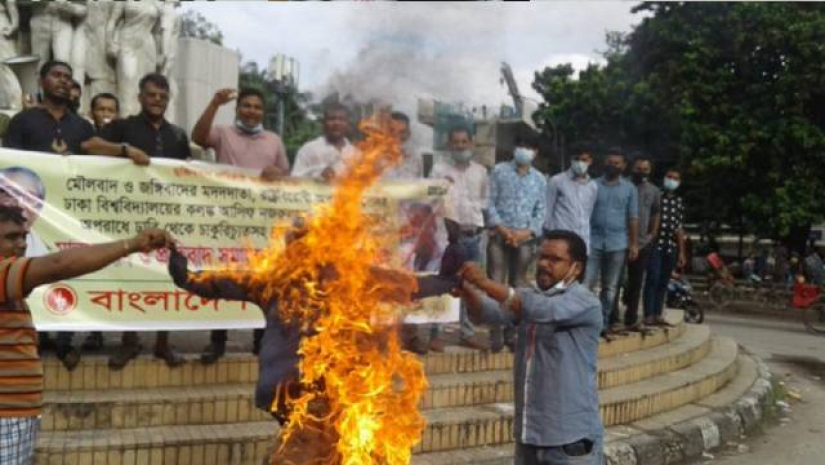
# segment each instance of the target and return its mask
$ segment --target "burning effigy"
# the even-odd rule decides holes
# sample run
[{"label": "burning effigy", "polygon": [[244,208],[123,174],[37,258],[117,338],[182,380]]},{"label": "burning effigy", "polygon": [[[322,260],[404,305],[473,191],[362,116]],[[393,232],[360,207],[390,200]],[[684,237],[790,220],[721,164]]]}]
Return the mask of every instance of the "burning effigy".
[{"label": "burning effigy", "polygon": [[[358,145],[359,155],[348,161],[346,174],[336,181],[331,202],[318,207],[306,218],[300,232],[289,231],[290,226],[275,226],[270,247],[252,255],[245,267],[244,280],[264,299],[278,299],[278,318],[302,333],[299,349],[299,378],[292,384],[271,387],[276,391],[272,409],[285,417],[271,464],[406,464],[410,462],[412,448],[420,439],[425,423],[417,405],[427,385],[422,364],[413,354],[402,350],[396,326],[403,306],[416,290],[416,280],[410,271],[388,269],[388,254],[396,239],[389,219],[369,214],[364,207],[365,195],[385,170],[399,161],[402,156],[398,142],[383,119],[374,118],[361,123],[359,129],[367,136]],[[279,240],[290,235],[292,240]]]}]

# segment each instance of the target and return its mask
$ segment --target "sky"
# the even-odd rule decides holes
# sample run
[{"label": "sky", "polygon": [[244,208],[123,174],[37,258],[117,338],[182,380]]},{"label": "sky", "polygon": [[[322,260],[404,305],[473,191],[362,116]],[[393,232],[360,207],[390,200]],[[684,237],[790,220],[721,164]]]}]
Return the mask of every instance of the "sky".
[{"label": "sky", "polygon": [[539,99],[531,87],[534,72],[545,67],[570,62],[579,70],[591,62],[600,62],[606,31],[628,31],[642,19],[629,11],[636,2],[616,1],[607,2],[559,1],[517,2],[277,2],[221,1],[184,3],[183,9],[196,10],[223,31],[225,47],[240,51],[243,62],[253,60],[264,66],[278,52],[295,58],[301,63],[299,89],[322,96],[332,91],[351,94],[358,99],[379,99],[399,102],[402,110],[414,111],[415,100],[420,97],[478,105],[511,104],[508,93],[500,81],[500,63],[505,60],[512,66],[520,91],[528,98]]}]

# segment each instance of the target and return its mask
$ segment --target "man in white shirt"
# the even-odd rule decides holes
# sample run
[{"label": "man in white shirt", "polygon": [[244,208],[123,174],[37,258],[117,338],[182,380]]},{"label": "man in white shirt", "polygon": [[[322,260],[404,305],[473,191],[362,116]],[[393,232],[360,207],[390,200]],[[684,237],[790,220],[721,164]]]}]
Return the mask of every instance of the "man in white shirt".
[{"label": "man in white shirt", "polygon": [[413,144],[411,138],[410,121],[408,116],[401,112],[394,112],[391,114],[390,129],[393,135],[397,137],[401,145],[400,149],[403,157],[397,165],[389,169],[384,175],[383,179],[406,180],[414,180],[424,178],[422,155]]},{"label": "man in white shirt", "polygon": [[303,145],[296,155],[291,175],[295,177],[305,177],[320,178],[328,182],[336,177],[340,176],[344,173],[346,161],[355,156],[357,150],[346,137],[350,130],[349,112],[346,107],[337,103],[328,105],[325,109],[323,119],[323,135]]},{"label": "man in white shirt", "polygon": [[[488,171],[481,165],[473,160],[473,144],[471,132],[466,128],[452,128],[449,134],[449,155],[436,162],[429,177],[435,179],[447,179],[451,185],[447,194],[446,201],[454,219],[459,225],[461,242],[473,261],[480,261],[480,243],[484,225],[483,210],[487,204],[488,192]],[[460,318],[460,341],[462,345],[481,350],[487,350],[489,345],[475,338],[475,330],[467,315],[467,310],[462,303]],[[431,334],[430,350],[443,350],[443,342],[438,338],[441,330],[440,325],[434,325]]]}]

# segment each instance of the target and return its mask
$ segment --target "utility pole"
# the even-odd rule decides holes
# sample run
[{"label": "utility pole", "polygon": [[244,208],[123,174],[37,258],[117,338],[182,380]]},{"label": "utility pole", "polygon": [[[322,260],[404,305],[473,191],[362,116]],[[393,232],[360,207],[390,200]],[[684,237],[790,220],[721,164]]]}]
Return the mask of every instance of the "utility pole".
[{"label": "utility pole", "polygon": [[286,112],[285,107],[286,100],[290,93],[297,90],[300,69],[299,62],[295,59],[282,54],[276,54],[270,61],[268,71],[269,76],[274,82],[274,92],[277,98],[278,110],[278,133],[282,139],[284,137]]}]

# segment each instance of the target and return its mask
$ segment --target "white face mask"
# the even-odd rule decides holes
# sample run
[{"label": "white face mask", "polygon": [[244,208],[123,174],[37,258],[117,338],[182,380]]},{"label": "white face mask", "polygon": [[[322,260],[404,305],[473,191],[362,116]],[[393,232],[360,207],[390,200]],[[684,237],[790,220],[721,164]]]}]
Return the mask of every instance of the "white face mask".
[{"label": "white face mask", "polygon": [[573,264],[570,269],[563,279],[562,279],[555,284],[551,290],[559,292],[566,290],[571,286],[574,281],[573,277],[576,271],[575,266],[577,264]]},{"label": "white face mask", "polygon": [[663,184],[664,189],[668,191],[674,191],[679,187],[680,183],[680,182],[670,178],[665,178]]}]

